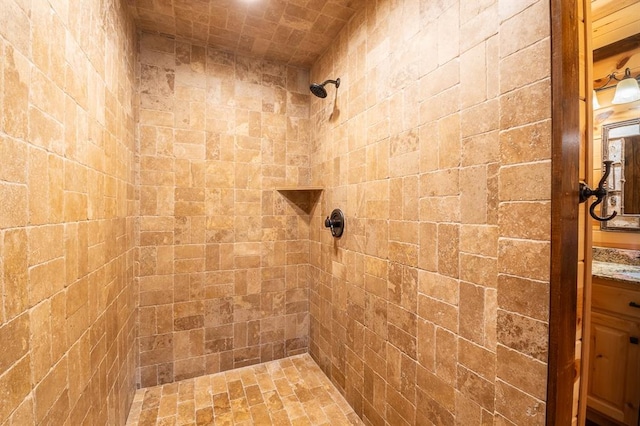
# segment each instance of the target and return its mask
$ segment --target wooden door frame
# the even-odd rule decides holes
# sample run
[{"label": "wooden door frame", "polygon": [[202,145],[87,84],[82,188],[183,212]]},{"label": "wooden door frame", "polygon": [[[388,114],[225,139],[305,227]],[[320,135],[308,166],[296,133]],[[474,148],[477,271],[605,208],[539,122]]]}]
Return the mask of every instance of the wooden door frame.
[{"label": "wooden door frame", "polygon": [[578,13],[576,1],[550,0],[551,22],[551,69],[552,115],[551,240],[550,295],[548,368],[546,424],[556,426],[571,425],[572,417],[574,382],[576,374],[575,346],[576,340],[578,254],[579,174],[580,148],[579,67]]}]

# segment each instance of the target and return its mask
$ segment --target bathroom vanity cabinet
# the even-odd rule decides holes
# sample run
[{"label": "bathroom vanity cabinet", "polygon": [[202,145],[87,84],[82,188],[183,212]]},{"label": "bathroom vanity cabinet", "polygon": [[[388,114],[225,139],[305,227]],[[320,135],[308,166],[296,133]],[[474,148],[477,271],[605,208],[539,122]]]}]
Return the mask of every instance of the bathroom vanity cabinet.
[{"label": "bathroom vanity cabinet", "polygon": [[616,422],[605,422],[602,424],[638,425],[638,417],[640,402],[640,283],[633,284],[620,281],[594,277],[592,287],[592,303],[590,333],[589,378],[587,405],[590,413],[603,415]]}]

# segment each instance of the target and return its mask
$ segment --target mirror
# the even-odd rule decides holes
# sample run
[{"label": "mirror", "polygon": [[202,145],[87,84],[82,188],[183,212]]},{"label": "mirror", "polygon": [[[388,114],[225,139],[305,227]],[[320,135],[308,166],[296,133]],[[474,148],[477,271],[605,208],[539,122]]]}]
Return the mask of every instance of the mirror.
[{"label": "mirror", "polygon": [[607,182],[608,194],[602,206],[602,216],[608,216],[615,211],[618,215],[610,221],[601,223],[601,230],[640,231],[640,118],[602,125],[603,160],[609,160],[613,161],[611,173]]}]

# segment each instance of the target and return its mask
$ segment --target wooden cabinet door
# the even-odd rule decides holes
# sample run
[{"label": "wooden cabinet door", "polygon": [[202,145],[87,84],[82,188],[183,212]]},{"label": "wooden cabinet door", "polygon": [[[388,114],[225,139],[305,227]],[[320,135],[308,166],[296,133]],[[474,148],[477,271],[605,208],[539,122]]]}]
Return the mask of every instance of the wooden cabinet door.
[{"label": "wooden cabinet door", "polygon": [[589,365],[588,406],[625,425],[637,425],[640,400],[640,383],[638,363],[640,330],[640,323],[597,312],[592,312],[591,323]]}]

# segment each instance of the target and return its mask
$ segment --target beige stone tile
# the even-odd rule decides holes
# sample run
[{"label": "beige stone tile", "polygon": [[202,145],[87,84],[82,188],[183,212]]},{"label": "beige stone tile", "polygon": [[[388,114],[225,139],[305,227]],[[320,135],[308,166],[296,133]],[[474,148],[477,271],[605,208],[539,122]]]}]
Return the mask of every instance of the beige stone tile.
[{"label": "beige stone tile", "polygon": [[423,396],[439,402],[435,403],[448,411],[453,411],[455,408],[455,392],[454,387],[449,385],[433,374],[429,372],[425,368],[418,367],[417,372],[417,400],[427,402],[423,397]]},{"label": "beige stone tile", "polygon": [[434,324],[423,319],[419,318],[417,322],[417,359],[421,366],[428,370],[430,372],[435,372],[435,350],[436,346],[435,341],[435,331],[436,329]]},{"label": "beige stone tile", "polygon": [[497,309],[498,311],[497,293],[497,289],[485,289],[485,311],[484,316],[485,320],[484,324],[485,336],[485,346],[490,350],[494,351],[497,343]]},{"label": "beige stone tile", "polygon": [[13,425],[30,424],[35,422],[33,411],[33,399],[27,397],[13,413],[11,416],[11,420],[9,424]]},{"label": "beige stone tile", "polygon": [[192,422],[195,422],[196,418],[195,404],[193,400],[188,400],[183,402],[178,403],[178,407],[177,422],[180,424],[184,424]]},{"label": "beige stone tile", "polygon": [[51,305],[49,301],[45,301],[34,308],[30,314],[30,326],[31,340],[30,345],[33,356],[31,369],[34,377],[38,383],[50,369],[53,364],[51,352]]},{"label": "beige stone tile", "polygon": [[7,344],[6,349],[0,358],[0,368],[5,371],[26,354],[29,350],[29,315],[25,313],[0,327],[0,335]]},{"label": "beige stone tile", "polygon": [[456,395],[456,401],[455,422],[460,425],[467,424],[482,424],[482,408],[478,404],[471,400],[461,393],[459,391]]},{"label": "beige stone tile", "polygon": [[420,224],[420,244],[418,265],[422,269],[435,272],[437,269],[437,262],[438,260],[436,246],[437,248],[437,227],[436,223],[422,222]]},{"label": "beige stone tile", "polygon": [[465,108],[477,104],[486,100],[487,96],[487,62],[486,47],[484,43],[480,43],[460,55],[460,68],[465,71],[460,75],[460,91],[465,94],[461,97],[460,108]]},{"label": "beige stone tile", "polygon": [[459,300],[459,282],[455,279],[424,271],[419,271],[419,277],[418,286],[419,292],[435,299],[443,301],[452,305],[457,305]]},{"label": "beige stone tile", "polygon": [[62,124],[52,117],[44,113],[39,109],[31,107],[29,110],[29,123],[28,138],[31,143],[42,148],[55,151],[64,155],[64,130]]},{"label": "beige stone tile", "polygon": [[548,324],[544,322],[538,321],[513,313],[501,310],[498,310],[497,319],[497,331],[498,343],[525,354],[540,361],[544,362],[547,356]]},{"label": "beige stone tile", "polygon": [[502,381],[496,381],[496,388],[495,406],[496,412],[507,418],[508,423],[518,424],[525,423],[533,425],[540,425],[545,424],[545,415],[546,405],[541,401],[530,396]]},{"label": "beige stone tile", "polygon": [[489,132],[471,136],[464,139],[462,141],[461,166],[472,166],[481,164],[496,163],[499,161],[500,155],[500,132],[496,131],[489,131]]},{"label": "beige stone tile", "polygon": [[[549,80],[542,80],[540,82],[515,90],[504,95],[500,98],[500,109],[506,112],[501,117],[501,127],[506,129],[539,121],[546,119],[549,115],[548,97],[550,92],[550,87]],[[522,102],[526,102],[527,107],[525,108]]]},{"label": "beige stone tile", "polygon": [[549,256],[550,244],[547,242],[527,240],[505,239],[499,240],[499,253],[498,257],[499,265],[499,272],[535,280],[547,280],[549,276]]},{"label": "beige stone tile", "polygon": [[[548,28],[544,27],[543,21],[548,23],[549,9],[544,2],[528,0],[520,0],[508,5],[499,4],[499,14],[504,20],[500,27],[500,46],[501,56],[505,57],[537,42],[548,35]],[[526,31],[522,31],[523,25],[527,25],[527,23],[536,23],[533,25],[528,25]]]},{"label": "beige stone tile", "polygon": [[[4,47],[3,55],[4,71],[3,75],[4,87],[2,99],[3,103],[2,126],[5,132],[9,135],[19,138],[23,138],[27,136],[28,128],[28,102],[30,89],[29,85],[30,81],[31,65],[26,58],[21,54],[29,51],[21,48],[22,52],[16,50],[12,44],[3,45]],[[20,16],[24,16],[21,12],[17,12],[16,17]],[[20,32],[15,34],[20,37]],[[13,2],[10,2],[9,4],[13,6]],[[4,16],[15,16],[10,14]],[[10,28],[6,25],[5,29]],[[14,19],[10,22],[16,22]]]},{"label": "beige stone tile", "polygon": [[459,226],[450,224],[440,224],[438,227],[438,271],[440,274],[454,278],[458,278],[459,274]]},{"label": "beige stone tile", "polygon": [[175,394],[164,395],[163,393],[158,409],[158,417],[160,418],[174,416],[178,413],[178,408],[177,399],[178,395],[174,393]]},{"label": "beige stone tile", "polygon": [[418,299],[418,315],[422,318],[432,322],[437,325],[445,328],[454,332],[458,332],[458,310],[456,306],[441,302],[426,296],[419,294]]},{"label": "beige stone tile", "polygon": [[276,411],[280,410],[284,408],[283,402],[287,397],[292,395],[292,394],[280,396],[277,392],[273,391],[265,392],[263,391],[264,398],[266,406],[272,411]]},{"label": "beige stone tile", "polygon": [[458,360],[460,364],[487,380],[492,381],[495,376],[496,368],[495,352],[488,350],[480,345],[478,345],[465,339],[458,339]]},{"label": "beige stone tile", "polygon": [[430,173],[424,173],[420,175],[420,197],[449,196],[458,195],[460,192],[459,173],[458,169],[453,168],[451,169],[438,170]]},{"label": "beige stone tile", "polygon": [[[451,131],[455,129],[454,125],[457,121],[456,117],[459,110],[460,91],[458,86],[454,86],[443,91],[435,93],[429,102],[424,102],[420,104],[420,123],[425,124],[433,122],[443,123],[439,130]],[[444,143],[449,142],[455,146],[457,141],[454,139],[443,137],[445,135],[440,135]],[[447,155],[447,152],[442,152],[449,161],[455,157],[455,152],[451,155]],[[440,163],[440,167],[446,167],[446,163]],[[438,105],[441,107],[435,108],[433,105]]]},{"label": "beige stone tile", "polygon": [[482,166],[471,167],[460,169],[460,205],[461,221],[465,224],[476,224],[487,223],[488,198],[487,171],[486,167]]},{"label": "beige stone tile", "polygon": [[460,227],[460,248],[461,252],[472,254],[495,257],[498,251],[498,242],[499,230],[497,226],[483,225],[464,225]]},{"label": "beige stone tile", "polygon": [[231,414],[231,407],[229,399],[227,393],[221,393],[213,396],[213,400],[214,410],[215,416],[221,416],[225,414]]},{"label": "beige stone tile", "polygon": [[498,112],[500,108],[500,102],[496,98],[461,111],[460,116],[460,122],[461,136],[465,138],[493,131],[500,129],[500,115]]},{"label": "beige stone tile", "polygon": [[[550,54],[550,44],[548,39],[542,39],[542,40],[528,47],[518,51],[513,54],[502,59],[500,63],[500,74],[506,77],[501,79],[500,84],[502,93],[504,93],[545,78],[549,75]],[[526,73],[524,69],[520,69],[517,65],[523,63],[524,60],[528,64]]]},{"label": "beige stone tile", "polygon": [[510,349],[498,344],[496,363],[497,368],[496,372],[498,377],[502,380],[536,398],[544,400],[546,393],[546,364],[516,351]]},{"label": "beige stone tile", "polygon": [[0,419],[6,420],[14,409],[18,407],[22,401],[30,393],[30,357],[26,356],[9,368],[0,380],[0,388],[7,397],[6,402],[0,409]]},{"label": "beige stone tile", "polygon": [[[477,7],[478,8],[470,13],[461,10],[461,15],[467,14],[465,18],[461,18],[460,34],[460,47],[461,51],[465,51],[470,47],[476,46],[479,43],[495,36],[499,31],[498,5],[493,2],[478,2],[477,6],[471,6],[471,8]],[[488,61],[489,64],[493,63]]]},{"label": "beige stone tile", "polygon": [[26,166],[28,157],[27,154],[27,144],[22,141],[5,136],[0,136],[0,154],[4,160],[2,169],[0,171],[0,178],[4,181],[16,183],[26,183],[26,178],[27,170]]},{"label": "beige stone tile", "polygon": [[547,202],[515,202],[511,203],[501,203],[499,210],[499,221],[501,233],[504,237],[509,237],[533,240],[546,240],[550,232],[550,204]]},{"label": "beige stone tile", "polygon": [[4,300],[4,314],[7,321],[21,314],[28,306],[28,261],[27,234],[24,229],[17,229],[4,232],[3,237],[3,245],[2,258],[4,291],[13,296]]},{"label": "beige stone tile", "polygon": [[460,278],[461,280],[480,285],[485,287],[496,288],[497,259],[493,257],[488,257],[472,255],[461,253],[460,258],[461,265]]},{"label": "beige stone tile", "polygon": [[532,318],[544,321],[548,320],[548,291],[549,293],[548,283],[519,278],[507,275],[500,275],[498,278],[498,288],[497,301],[500,307],[508,311],[521,313]]},{"label": "beige stone tile", "polygon": [[449,7],[438,19],[437,23],[438,25],[438,63],[442,64],[447,62],[451,59],[459,55],[459,32],[446,33],[448,28],[455,28],[459,22],[459,7]]},{"label": "beige stone tile", "polygon": [[66,382],[68,367],[67,359],[63,358],[43,379],[34,390],[35,394],[35,405],[36,409],[35,413],[36,419],[44,419],[48,412],[52,407],[64,389]]},{"label": "beige stone tile", "polygon": [[0,228],[7,228],[26,225],[27,213],[27,186],[2,182],[0,184],[0,192],[2,196],[2,199],[7,201],[6,206],[7,206],[0,215]]},{"label": "beige stone tile", "polygon": [[238,398],[240,399],[235,399],[231,401],[231,405],[233,417],[233,419],[236,424],[239,423],[246,422],[251,420],[251,415],[250,408],[247,402],[246,398]]},{"label": "beige stone tile", "polygon": [[461,392],[469,398],[490,412],[494,410],[495,388],[493,381],[488,381],[463,367],[461,365],[457,371],[457,385]]},{"label": "beige stone tile", "polygon": [[456,380],[456,374],[458,358],[457,355],[458,339],[456,335],[448,331],[441,328],[436,328],[436,375],[450,385],[454,385]]},{"label": "beige stone tile", "polygon": [[550,158],[550,141],[551,123],[549,119],[531,124],[506,130],[500,133],[500,156],[502,164],[508,164],[538,161]]}]

